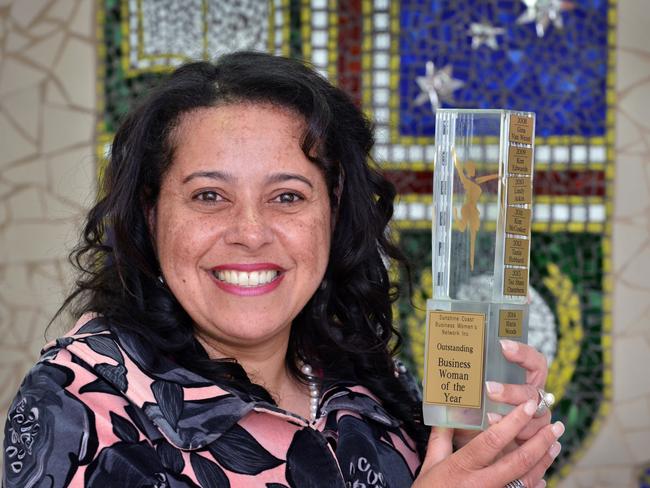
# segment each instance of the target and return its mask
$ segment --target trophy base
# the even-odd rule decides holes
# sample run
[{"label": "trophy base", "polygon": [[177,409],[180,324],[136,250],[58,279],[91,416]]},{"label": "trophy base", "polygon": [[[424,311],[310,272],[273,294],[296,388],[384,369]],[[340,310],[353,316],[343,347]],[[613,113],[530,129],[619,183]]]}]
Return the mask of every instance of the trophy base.
[{"label": "trophy base", "polygon": [[446,427],[483,430],[489,426],[487,413],[492,412],[504,415],[511,410],[513,406],[492,402],[487,396],[485,381],[515,384],[525,383],[525,369],[506,360],[498,340],[505,339],[526,343],[527,339],[528,305],[498,302],[476,302],[446,299],[436,299],[427,301],[427,333],[426,337],[423,414],[425,424]]}]

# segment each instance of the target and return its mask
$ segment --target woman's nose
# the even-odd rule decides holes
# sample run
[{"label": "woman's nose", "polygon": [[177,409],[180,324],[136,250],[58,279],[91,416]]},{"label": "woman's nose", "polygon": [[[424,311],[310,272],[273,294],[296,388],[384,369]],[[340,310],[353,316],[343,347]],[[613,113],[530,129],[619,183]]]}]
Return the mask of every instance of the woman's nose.
[{"label": "woman's nose", "polygon": [[224,237],[226,243],[245,247],[251,250],[255,250],[273,241],[273,233],[269,222],[267,222],[267,218],[261,210],[253,206],[242,206],[237,211],[233,212],[232,219]]}]

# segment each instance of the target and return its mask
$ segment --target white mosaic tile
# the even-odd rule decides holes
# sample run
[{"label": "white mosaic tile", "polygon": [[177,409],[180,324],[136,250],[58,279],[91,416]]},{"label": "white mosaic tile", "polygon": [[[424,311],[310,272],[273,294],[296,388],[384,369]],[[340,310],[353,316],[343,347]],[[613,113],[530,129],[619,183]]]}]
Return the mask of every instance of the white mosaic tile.
[{"label": "white mosaic tile", "polygon": [[389,25],[389,13],[375,13],[373,16],[373,26],[374,30],[378,30],[379,31],[388,29]]},{"label": "white mosaic tile", "polygon": [[327,47],[328,36],[327,32],[323,30],[314,30],[312,33],[312,47]]},{"label": "white mosaic tile", "polygon": [[426,205],[422,203],[411,203],[409,206],[409,220],[421,220],[427,218],[427,212]]},{"label": "white mosaic tile", "polygon": [[571,147],[572,157],[572,164],[586,164],[588,161],[588,151],[587,146],[583,145],[575,145]]},{"label": "white mosaic tile", "polygon": [[535,161],[538,163],[546,163],[550,162],[551,158],[551,150],[550,146],[546,145],[537,145],[535,148]]},{"label": "white mosaic tile", "polygon": [[325,49],[314,49],[312,53],[312,60],[315,65],[321,67],[326,67],[328,62],[328,51]]},{"label": "white mosaic tile", "polygon": [[570,152],[569,147],[565,146],[557,146],[553,148],[553,163],[568,163],[570,159]]},{"label": "white mosaic tile", "polygon": [[321,11],[313,11],[312,14],[312,26],[316,29],[325,29],[328,25],[328,21],[327,12]]}]

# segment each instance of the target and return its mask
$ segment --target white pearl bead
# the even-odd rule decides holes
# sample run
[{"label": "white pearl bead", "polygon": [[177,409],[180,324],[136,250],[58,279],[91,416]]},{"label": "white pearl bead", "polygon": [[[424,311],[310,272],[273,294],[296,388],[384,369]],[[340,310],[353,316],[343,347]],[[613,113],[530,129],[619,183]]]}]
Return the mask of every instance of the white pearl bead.
[{"label": "white pearl bead", "polygon": [[310,420],[315,421],[317,417],[320,395],[320,391],[319,386],[315,380],[315,378],[313,375],[313,369],[310,364],[303,363],[300,367],[301,372],[308,377],[309,381],[308,386],[309,389],[310,403],[309,407],[310,411]]}]

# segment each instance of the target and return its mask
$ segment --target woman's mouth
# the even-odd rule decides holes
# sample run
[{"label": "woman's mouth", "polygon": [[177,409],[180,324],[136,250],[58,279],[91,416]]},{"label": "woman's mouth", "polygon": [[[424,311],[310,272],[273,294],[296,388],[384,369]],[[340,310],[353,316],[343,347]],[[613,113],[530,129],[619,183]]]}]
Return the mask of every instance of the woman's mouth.
[{"label": "woman's mouth", "polygon": [[243,287],[254,287],[267,285],[273,281],[278,277],[279,273],[277,270],[272,270],[250,271],[250,272],[234,270],[213,270],[213,274],[217,280],[233,285]]},{"label": "woman's mouth", "polygon": [[265,294],[270,292],[277,288],[283,279],[284,275],[284,270],[278,266],[271,263],[258,263],[250,264],[226,264],[212,268],[211,273],[217,286],[222,290],[234,295],[245,296],[256,296]]}]

